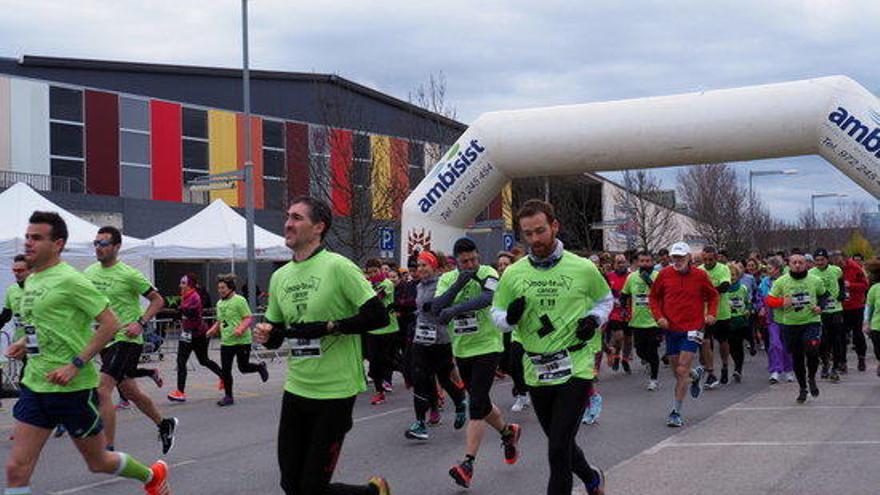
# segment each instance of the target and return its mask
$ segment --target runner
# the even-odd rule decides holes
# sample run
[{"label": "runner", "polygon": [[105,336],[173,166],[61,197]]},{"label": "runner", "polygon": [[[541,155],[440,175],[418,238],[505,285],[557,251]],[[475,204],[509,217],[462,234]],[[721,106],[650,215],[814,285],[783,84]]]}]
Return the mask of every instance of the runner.
[{"label": "runner", "polygon": [[[99,228],[94,241],[95,255],[98,261],[85,269],[83,273],[102,294],[109,299],[111,308],[117,316],[121,324],[110,344],[101,351],[100,383],[98,392],[101,416],[107,441],[107,449],[111,451],[115,449],[116,414],[112,399],[113,391],[117,386],[125,399],[130,401],[157,426],[164,455],[173,447],[175,429],[178,422],[176,418],[163,418],[151,399],[140,390],[135,379],[140,376],[150,376],[155,381],[159,381],[157,370],[137,370],[143,347],[143,333],[146,322],[153,318],[164,306],[163,298],[142,273],[119,260],[118,255],[121,248],[122,238],[120,231],[111,225]],[[149,305],[144,311],[140,304],[140,296],[149,300]]]},{"label": "runner", "polygon": [[429,436],[426,421],[426,414],[436,400],[436,381],[446,390],[456,407],[455,429],[460,429],[465,425],[467,418],[467,404],[463,387],[453,382],[451,376],[454,367],[452,348],[446,326],[439,322],[430,308],[436,292],[440,260],[433,252],[426,250],[419,253],[417,260],[418,282],[416,300],[417,309],[416,318],[416,325],[411,348],[411,357],[415,421],[404,434],[408,439],[427,440]]},{"label": "runner", "polygon": [[[730,331],[730,320],[731,316],[728,291],[731,284],[730,272],[726,264],[718,262],[717,248],[707,245],[703,250],[703,264],[698,267],[706,272],[720,296],[717,313],[717,319],[715,323],[707,326],[701,347],[701,360],[707,374],[705,387],[711,390],[728,383],[728,366],[730,351],[728,339]],[[713,344],[716,340],[719,344],[719,352],[722,363],[721,377],[719,381],[714,374],[714,353]]]},{"label": "runner", "polygon": [[[389,315],[389,325],[383,328],[369,332],[364,335],[365,354],[370,364],[368,376],[374,381],[375,393],[370,403],[376,405],[385,403],[386,399],[385,393],[393,391],[391,385],[397,336],[399,329],[397,318]],[[384,304],[387,312],[393,311],[394,297],[394,284],[387,278],[387,272],[382,271],[383,265],[380,260],[373,258],[366,261],[366,275],[376,294]]]},{"label": "runner", "polygon": [[720,297],[706,273],[690,264],[690,248],[684,241],[673,245],[669,252],[673,261],[670,266],[660,271],[651,289],[649,300],[652,313],[659,328],[663,329],[666,342],[666,351],[676,382],[673,399],[672,410],[667,418],[667,427],[683,427],[682,407],[689,381],[691,396],[695,399],[699,397],[702,391],[701,380],[705,370],[701,367],[691,368],[695,355],[699,350],[704,337],[703,328],[716,324],[716,318]]},{"label": "runner", "polygon": [[646,251],[640,251],[637,256],[638,271],[629,274],[621,291],[621,304],[628,306],[631,301],[629,327],[631,333],[634,337],[636,350],[638,357],[646,362],[649,368],[649,381],[647,385],[647,390],[654,391],[658,388],[659,358],[658,351],[661,335],[650,309],[649,295],[653,284],[657,277],[657,272],[653,270],[653,261],[651,255]]},{"label": "runner", "polygon": [[[501,363],[501,370],[512,378],[513,384],[511,391],[514,398],[514,403],[511,408],[511,412],[521,412],[526,408],[530,407],[530,401],[523,374],[522,359],[524,353],[521,343],[513,338],[513,332],[503,332],[504,346],[504,353]],[[497,257],[497,269],[499,277],[503,276],[503,272],[512,264],[517,260],[513,254],[506,251],[501,251]]]},{"label": "runner", "polygon": [[[188,372],[187,363],[192,353],[196,355],[199,364],[207,368],[222,380],[223,376],[221,367],[208,357],[209,339],[206,334],[208,329],[202,317],[203,309],[203,300],[197,278],[194,273],[188,273],[181,278],[179,285],[181,293],[180,311],[181,315],[181,331],[178,343],[177,368],[177,389],[168,394],[167,398],[173,402],[183,402],[187,400],[185,389]],[[221,384],[220,389],[226,388]]]},{"label": "runner", "polygon": [[[125,453],[108,451],[98,406],[98,372],[91,359],[112,340],[120,325],[106,297],[100,293],[89,280],[60,258],[68,237],[66,222],[55,212],[38,212],[31,214],[25,238],[25,258],[33,273],[29,276],[20,303],[20,311],[25,324],[25,336],[7,349],[7,357],[20,360],[27,354],[29,361],[21,387],[21,395],[14,409],[15,425],[13,446],[6,464],[6,495],[31,494],[30,480],[44,445],[55,426],[63,423],[90,471],[110,474],[139,481],[148,495],[171,495],[167,482],[168,468],[164,461],[158,461],[149,468]],[[91,321],[98,321],[97,330],[92,330]]]},{"label": "runner", "polygon": [[792,353],[794,369],[800,388],[797,403],[804,403],[807,398],[807,384],[811,396],[818,397],[819,391],[815,379],[819,364],[819,355],[822,335],[821,322],[822,307],[829,303],[830,294],[824,281],[808,273],[805,256],[798,254],[792,254],[789,259],[789,273],[782,276],[774,283],[766,300],[767,305],[779,311],[787,349]]},{"label": "runner", "polygon": [[454,243],[453,252],[458,268],[442,275],[438,281],[436,295],[431,304],[431,309],[441,324],[447,325],[457,366],[468,393],[468,419],[466,446],[464,460],[450,468],[449,474],[459,486],[469,487],[473,473],[473,466],[488,423],[501,435],[505,463],[514,464],[518,461],[517,443],[521,432],[520,425],[513,423],[506,423],[500,410],[491,400],[490,392],[503,348],[502,332],[493,324],[490,312],[493,295],[498,283],[498,274],[492,267],[480,264],[479,252],[475,243],[470,238],[461,238]]},{"label": "runner", "polygon": [[[13,257],[12,272],[16,282],[6,288],[4,306],[0,318],[0,329],[8,322],[12,319],[14,329],[11,342],[16,342],[24,337],[24,326],[20,314],[20,303],[24,290],[25,281],[30,272],[25,256],[20,254]],[[13,391],[4,391],[4,398],[8,398],[18,397],[18,394]],[[27,361],[25,356],[20,372],[19,383],[24,374],[24,370]],[[0,374],[0,383],[3,383],[2,378]]]},{"label": "runner", "polygon": [[657,253],[657,262],[654,266],[654,271],[658,272],[664,268],[670,265],[671,260],[670,259],[669,250],[665,248],[661,248]]},{"label": "runner", "polygon": [[837,266],[830,263],[829,254],[825,249],[820,248],[815,251],[814,259],[816,264],[814,268],[809,269],[809,274],[821,279],[830,295],[827,304],[823,307],[821,319],[822,327],[822,345],[820,349],[820,357],[822,365],[822,378],[836,382],[840,380],[840,373],[845,373],[846,351],[846,337],[843,322],[842,306],[840,302],[845,292],[843,274],[842,270]]},{"label": "runner", "polygon": [[852,340],[857,357],[857,368],[861,373],[866,370],[865,358],[867,350],[865,336],[862,332],[862,323],[865,306],[865,299],[869,284],[864,267],[857,261],[856,254],[843,260],[841,267],[843,271],[845,287],[843,304],[843,316],[845,332]]},{"label": "runner", "polygon": [[573,473],[583,482],[589,495],[604,495],[604,474],[601,469],[591,467],[575,439],[586,407],[594,375],[594,348],[588,345],[602,339],[598,329],[606,321],[613,306],[613,298],[604,277],[592,262],[566,251],[557,237],[560,227],[551,204],[533,198],[524,204],[516,216],[522,239],[529,245],[529,255],[507,269],[494,296],[492,314],[494,322],[501,328],[512,328],[527,354],[523,361],[526,379],[535,412],[548,440],[550,475],[546,493],[550,495],[568,495],[572,493]]},{"label": "runner", "polygon": [[769,383],[774,384],[780,383],[781,373],[785,373],[785,379],[789,382],[795,381],[792,356],[785,346],[781,321],[781,314],[772,308],[768,307],[764,301],[769,294],[773,284],[783,274],[784,260],[780,257],[774,256],[767,260],[769,273],[762,281],[759,288],[760,295],[758,302],[763,317],[766,321],[767,331],[766,345],[768,361]]},{"label": "runner", "polygon": [[289,368],[282,402],[277,451],[282,488],[286,494],[341,494],[390,495],[389,483],[376,476],[361,486],[330,483],[346,433],[353,427],[352,414],[357,394],[366,390],[361,347],[361,333],[385,327],[390,323],[386,308],[356,265],[347,259],[324,248],[323,241],[332,223],[331,209],[324,201],[301,195],[291,200],[285,225],[286,246],[293,251],[293,260],[277,270],[271,277],[266,322],[257,324],[254,334],[255,341],[275,350],[287,339],[290,344]]},{"label": "runner", "polygon": [[870,277],[871,285],[866,297],[863,330],[869,337],[872,342],[875,358],[878,362],[876,373],[880,378],[880,283],[880,260],[875,259],[869,261],[865,264],[865,268]]},{"label": "runner", "polygon": [[628,324],[630,317],[628,306],[624,305],[621,299],[621,292],[630,274],[628,267],[628,262],[625,255],[615,255],[614,260],[613,270],[605,275],[614,299],[614,308],[610,315],[608,323],[608,331],[611,335],[610,344],[612,351],[612,370],[617,371],[622,367],[625,374],[631,374],[630,362],[632,351],[632,331]]},{"label": "runner", "polygon": [[731,274],[732,283],[728,292],[731,314],[728,343],[731,357],[734,363],[733,380],[737,383],[741,383],[743,375],[744,351],[744,342],[748,340],[749,326],[749,318],[752,311],[752,294],[748,286],[743,283],[744,270],[737,263],[729,263],[728,267]]},{"label": "runner", "polygon": [[232,368],[233,360],[237,361],[239,371],[243,374],[258,373],[263,383],[267,382],[269,375],[265,362],[254,364],[250,362],[250,356],[252,344],[252,337],[250,329],[253,318],[247,300],[236,292],[237,284],[236,274],[229,273],[218,277],[218,293],[221,299],[217,303],[217,319],[206,334],[209,339],[213,337],[219,332],[221,336],[221,363],[222,379],[224,387],[224,397],[216,403],[221,407],[234,405]]}]

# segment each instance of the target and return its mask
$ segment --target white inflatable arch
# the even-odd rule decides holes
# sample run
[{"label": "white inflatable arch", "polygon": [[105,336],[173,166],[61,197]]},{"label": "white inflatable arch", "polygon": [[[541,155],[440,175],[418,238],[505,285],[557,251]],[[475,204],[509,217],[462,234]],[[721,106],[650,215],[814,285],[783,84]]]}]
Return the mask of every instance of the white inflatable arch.
[{"label": "white inflatable arch", "polygon": [[880,197],[880,108],[877,97],[848,77],[836,76],[816,79],[671,96],[488,113],[478,118],[432,169],[406,200],[402,212],[403,262],[415,247],[426,246],[445,251],[512,178],[721,162],[730,162],[813,154],[820,155],[876,197]]}]

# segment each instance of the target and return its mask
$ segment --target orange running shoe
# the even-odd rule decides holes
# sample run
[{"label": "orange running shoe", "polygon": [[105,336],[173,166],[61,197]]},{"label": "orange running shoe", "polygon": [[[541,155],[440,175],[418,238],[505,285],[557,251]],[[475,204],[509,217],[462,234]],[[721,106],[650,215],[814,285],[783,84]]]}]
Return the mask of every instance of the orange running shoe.
[{"label": "orange running shoe", "polygon": [[168,465],[162,460],[156,462],[151,466],[152,476],[152,480],[144,485],[144,489],[147,495],[171,495],[171,491],[168,482]]},{"label": "orange running shoe", "polygon": [[185,402],[187,398],[185,393],[178,390],[174,390],[167,395],[168,400],[175,402]]}]

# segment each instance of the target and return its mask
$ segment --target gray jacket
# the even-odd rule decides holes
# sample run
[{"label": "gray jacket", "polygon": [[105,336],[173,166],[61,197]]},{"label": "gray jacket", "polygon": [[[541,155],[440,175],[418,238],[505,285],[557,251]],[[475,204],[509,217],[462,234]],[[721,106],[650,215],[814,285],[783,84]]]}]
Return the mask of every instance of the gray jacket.
[{"label": "gray jacket", "polygon": [[447,326],[439,324],[436,318],[431,311],[425,311],[424,305],[434,299],[439,276],[435,276],[421,279],[417,286],[416,303],[417,307],[416,330],[421,326],[431,326],[436,330],[437,334],[435,344],[448,344],[450,341],[447,331]]}]

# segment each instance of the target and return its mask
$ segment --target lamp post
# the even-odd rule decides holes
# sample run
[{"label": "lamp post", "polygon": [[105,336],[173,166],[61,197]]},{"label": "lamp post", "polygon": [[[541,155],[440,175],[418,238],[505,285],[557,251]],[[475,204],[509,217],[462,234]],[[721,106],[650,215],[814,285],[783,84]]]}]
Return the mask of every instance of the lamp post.
[{"label": "lamp post", "polygon": [[247,0],[242,0],[242,45],[243,67],[242,74],[243,96],[245,161],[244,166],[244,176],[245,198],[247,268],[248,302],[252,311],[257,311],[256,265],[254,239],[254,186],[252,148],[250,89],[248,36],[248,17]]},{"label": "lamp post", "polygon": [[[799,171],[796,169],[783,169],[781,170],[773,170],[759,171],[749,170],[748,190],[749,212],[749,222],[754,221],[753,179],[753,177],[760,176],[787,175],[796,175]],[[754,228],[751,228],[751,244],[754,249],[756,242]]]},{"label": "lamp post", "polygon": [[[811,238],[814,237],[814,233],[816,229],[815,204],[815,199],[838,197],[846,197],[849,195],[845,193],[818,193],[814,194],[811,194],[811,198],[810,219],[811,224],[810,226]],[[811,239],[814,241],[817,239]]]}]

